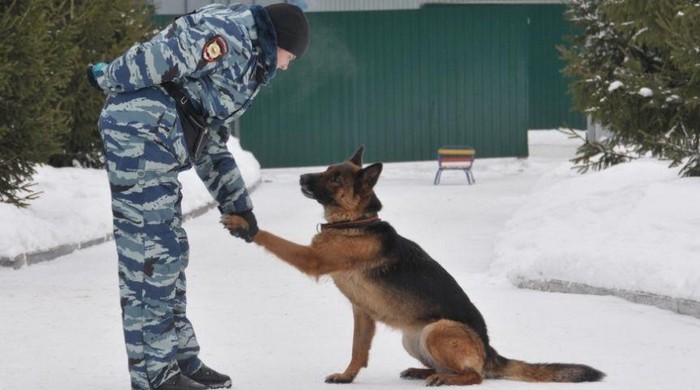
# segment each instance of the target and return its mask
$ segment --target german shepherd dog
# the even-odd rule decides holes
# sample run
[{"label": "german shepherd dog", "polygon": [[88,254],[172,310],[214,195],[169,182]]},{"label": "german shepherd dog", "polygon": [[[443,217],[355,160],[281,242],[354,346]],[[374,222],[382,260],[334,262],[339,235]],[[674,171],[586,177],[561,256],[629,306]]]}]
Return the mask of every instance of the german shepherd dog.
[{"label": "german shepherd dog", "polygon": [[[326,222],[309,246],[299,245],[260,229],[253,241],[303,273],[317,278],[329,274],[336,285],[352,304],[354,319],[352,358],[344,372],[329,375],[325,381],[331,383],[351,383],[362,367],[366,367],[377,320],[403,332],[403,347],[427,368],[408,368],[399,375],[407,379],[424,379],[429,386],[479,384],[485,378],[499,378],[535,382],[580,382],[601,380],[605,374],[589,366],[576,364],[532,364],[503,357],[491,347],[484,318],[452,276],[415,243],[399,235],[390,224],[377,218],[382,205],[373,190],[382,170],[382,163],[374,163],[362,169],[362,156],[364,147],[360,147],[348,161],[330,166],[325,172],[305,174],[300,177],[301,190],[304,195],[319,202],[324,208]],[[241,217],[224,215],[221,222],[231,231],[248,228],[246,223]]]}]

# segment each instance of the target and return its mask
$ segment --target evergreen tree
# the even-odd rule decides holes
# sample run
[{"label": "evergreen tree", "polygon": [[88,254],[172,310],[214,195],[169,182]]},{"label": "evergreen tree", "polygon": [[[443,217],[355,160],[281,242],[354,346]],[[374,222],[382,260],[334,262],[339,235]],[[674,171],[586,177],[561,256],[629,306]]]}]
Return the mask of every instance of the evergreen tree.
[{"label": "evergreen tree", "polygon": [[96,168],[102,166],[102,144],[97,128],[97,120],[105,98],[87,83],[85,73],[86,64],[109,60],[124,52],[130,46],[146,37],[154,29],[150,21],[154,10],[145,1],[127,0],[71,0],[62,18],[62,23],[65,27],[65,35],[78,49],[76,55],[69,59],[72,65],[72,73],[63,92],[64,101],[68,114],[67,128],[62,137],[62,150],[52,156],[49,162],[52,166],[79,166]]},{"label": "evergreen tree", "polygon": [[574,160],[581,170],[600,169],[643,155],[649,155],[670,161],[671,166],[682,165],[681,176],[700,176],[700,101],[700,55],[696,41],[700,33],[700,1],[674,0],[570,0],[568,4],[567,16],[578,28],[581,33],[570,38],[567,47],[560,47],[561,54],[569,62],[564,72],[576,79],[571,88],[577,108],[608,129],[612,136],[602,140],[587,140]]},{"label": "evergreen tree", "polygon": [[31,191],[30,181],[37,163],[45,162],[49,156],[59,150],[59,139],[65,128],[66,118],[63,114],[61,90],[65,87],[71,71],[63,59],[74,55],[75,49],[56,40],[61,33],[55,15],[60,14],[62,6],[50,0],[0,1],[0,201],[22,206],[37,195]]},{"label": "evergreen tree", "polygon": [[89,62],[107,61],[121,53],[134,43],[153,31],[150,21],[153,9],[143,0],[12,0],[0,2],[0,201],[22,207],[38,195],[32,191],[30,182],[37,164],[50,162],[56,166],[78,165],[92,167],[100,166],[102,149],[96,123],[104,98],[87,84],[85,70]]}]

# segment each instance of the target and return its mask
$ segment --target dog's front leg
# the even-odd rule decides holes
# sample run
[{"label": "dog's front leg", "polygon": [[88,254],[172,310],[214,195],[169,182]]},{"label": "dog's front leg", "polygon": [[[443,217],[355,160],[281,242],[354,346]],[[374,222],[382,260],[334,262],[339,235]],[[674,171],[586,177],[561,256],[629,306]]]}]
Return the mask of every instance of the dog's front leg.
[{"label": "dog's front leg", "polygon": [[288,263],[308,275],[318,277],[333,270],[328,263],[323,261],[322,253],[315,248],[297,244],[282,238],[264,230],[260,230],[254,239],[254,242],[262,246],[282,260]]},{"label": "dog's front leg", "polygon": [[[253,239],[253,241],[286,262],[303,272],[312,276],[320,276],[326,271],[321,269],[321,258],[317,250],[310,247],[297,244],[282,238],[264,230],[260,229]],[[240,229],[248,229],[248,223],[242,217],[235,215],[222,215],[221,222],[225,227],[233,232]]]},{"label": "dog's front leg", "polygon": [[367,366],[372,340],[375,334],[376,322],[367,313],[353,305],[354,325],[352,356],[351,361],[343,373],[338,373],[332,374],[325,378],[325,382],[330,383],[349,383],[353,381],[360,369]]},{"label": "dog's front leg", "polygon": [[[315,241],[311,246],[300,245],[282,238],[265,230],[260,229],[252,241],[262,246],[267,250],[304,273],[316,277],[336,271],[353,267],[354,263],[375,259],[380,246],[375,238],[358,238],[335,237],[331,239]],[[226,228],[232,231],[243,228],[247,228],[247,222],[241,217],[234,215],[223,215],[221,221]]]}]

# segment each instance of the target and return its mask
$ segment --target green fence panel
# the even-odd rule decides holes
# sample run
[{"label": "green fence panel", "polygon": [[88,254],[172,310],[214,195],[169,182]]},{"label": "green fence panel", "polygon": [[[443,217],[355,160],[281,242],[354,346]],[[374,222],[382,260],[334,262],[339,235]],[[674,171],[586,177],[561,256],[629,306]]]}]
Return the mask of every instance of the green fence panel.
[{"label": "green fence panel", "polygon": [[526,6],[465,5],[429,5],[418,10],[308,13],[312,32],[310,48],[304,57],[292,63],[290,70],[280,73],[268,88],[264,89],[241,121],[241,142],[246,149],[253,151],[263,167],[324,165],[348,156],[360,144],[366,145],[367,160],[396,161],[429,160],[435,158],[436,148],[446,144],[464,144],[474,146],[481,157],[528,156],[526,130],[529,122],[528,21],[530,9]]},{"label": "green fence panel", "polygon": [[529,129],[549,129],[563,126],[581,129],[587,128],[585,117],[581,113],[572,111],[573,103],[568,91],[570,80],[561,73],[566,64],[561,58],[555,46],[565,43],[564,37],[573,32],[573,26],[565,20],[564,13],[566,6],[562,5],[530,5],[529,46],[530,114]]},{"label": "green fence panel", "polygon": [[[313,12],[307,14],[311,27],[311,45],[304,57],[291,63],[289,71],[279,73],[270,85],[264,89],[240,122],[240,136],[243,147],[253,152],[264,167],[325,165],[349,156],[360,143],[366,145],[366,161],[410,161],[435,159],[437,148],[448,143],[474,146],[479,157],[524,157],[528,155],[527,129],[555,128],[561,126],[585,128],[584,116],[570,111],[571,100],[567,93],[568,82],[560,72],[564,66],[555,47],[570,30],[563,16],[564,5],[498,5],[494,4],[444,5],[435,4],[412,10],[333,12]],[[160,15],[161,23],[172,18]]]}]

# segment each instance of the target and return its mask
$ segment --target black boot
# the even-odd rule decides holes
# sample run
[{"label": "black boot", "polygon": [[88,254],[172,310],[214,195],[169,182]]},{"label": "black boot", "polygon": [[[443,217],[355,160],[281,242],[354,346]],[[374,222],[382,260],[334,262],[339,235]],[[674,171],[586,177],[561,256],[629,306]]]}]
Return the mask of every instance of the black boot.
[{"label": "black boot", "polygon": [[177,375],[169,379],[157,388],[157,390],[203,390],[208,389],[208,387],[193,380],[182,374],[177,374]]},{"label": "black boot", "polygon": [[207,365],[203,365],[198,371],[191,375],[189,375],[189,378],[211,389],[222,388],[229,388],[233,385],[231,379],[228,375],[221,374],[206,366]]}]

